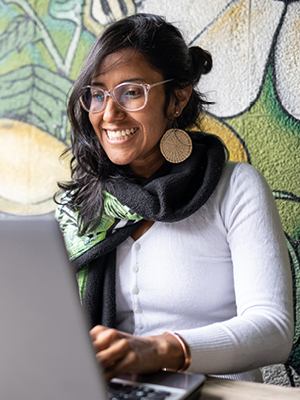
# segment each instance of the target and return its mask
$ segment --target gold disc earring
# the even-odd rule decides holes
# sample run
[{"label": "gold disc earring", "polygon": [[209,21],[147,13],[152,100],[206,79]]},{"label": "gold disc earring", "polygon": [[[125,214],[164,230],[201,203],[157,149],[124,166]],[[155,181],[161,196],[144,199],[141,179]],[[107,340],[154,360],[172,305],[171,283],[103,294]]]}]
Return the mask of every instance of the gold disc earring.
[{"label": "gold disc earring", "polygon": [[[192,141],[189,135],[184,131],[175,127],[174,128],[167,130],[162,137],[160,143],[160,150],[165,159],[171,163],[177,164],[182,162],[186,160],[190,155],[192,151]],[[175,113],[178,114],[178,111]]]}]

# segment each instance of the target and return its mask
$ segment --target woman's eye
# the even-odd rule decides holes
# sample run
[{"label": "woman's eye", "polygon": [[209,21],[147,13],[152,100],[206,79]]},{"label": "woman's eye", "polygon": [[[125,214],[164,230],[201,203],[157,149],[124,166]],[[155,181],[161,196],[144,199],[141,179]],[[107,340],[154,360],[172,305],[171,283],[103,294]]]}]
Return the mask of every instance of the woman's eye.
[{"label": "woman's eye", "polygon": [[124,94],[125,97],[140,97],[143,93],[143,91],[138,88],[134,88],[132,89],[128,89]]},{"label": "woman's eye", "polygon": [[92,99],[96,101],[104,101],[104,99],[105,97],[103,92],[92,92]]}]

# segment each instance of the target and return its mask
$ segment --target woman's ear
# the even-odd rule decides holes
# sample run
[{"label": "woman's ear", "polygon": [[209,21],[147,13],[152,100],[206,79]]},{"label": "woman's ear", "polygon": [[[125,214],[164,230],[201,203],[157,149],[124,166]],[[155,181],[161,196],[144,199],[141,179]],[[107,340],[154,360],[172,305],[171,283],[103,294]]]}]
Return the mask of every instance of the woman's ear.
[{"label": "woman's ear", "polygon": [[[191,84],[186,87],[181,89],[175,89],[174,93],[175,93],[176,100],[175,101],[175,107],[176,117],[178,117],[179,116],[189,100],[190,97],[192,92],[192,86]],[[177,112],[178,110],[178,114]]]}]

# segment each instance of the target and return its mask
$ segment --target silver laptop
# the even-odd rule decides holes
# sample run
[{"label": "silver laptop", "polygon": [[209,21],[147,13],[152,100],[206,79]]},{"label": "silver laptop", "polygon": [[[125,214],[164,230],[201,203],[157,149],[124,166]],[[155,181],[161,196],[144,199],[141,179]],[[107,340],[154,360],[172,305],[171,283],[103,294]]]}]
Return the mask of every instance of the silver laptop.
[{"label": "silver laptop", "polygon": [[143,397],[156,400],[155,394],[159,393],[157,399],[163,399],[163,391],[167,392],[169,400],[192,398],[199,398],[199,390],[205,379],[204,375],[198,375],[183,373],[160,373],[144,376],[126,376],[114,379],[109,389],[104,381],[100,368],[95,358],[88,331],[88,324],[79,300],[74,270],[68,259],[57,223],[54,219],[5,219],[0,221],[0,353],[0,400],[88,400],[117,398],[119,392],[125,390],[129,399],[131,390],[144,391]]}]

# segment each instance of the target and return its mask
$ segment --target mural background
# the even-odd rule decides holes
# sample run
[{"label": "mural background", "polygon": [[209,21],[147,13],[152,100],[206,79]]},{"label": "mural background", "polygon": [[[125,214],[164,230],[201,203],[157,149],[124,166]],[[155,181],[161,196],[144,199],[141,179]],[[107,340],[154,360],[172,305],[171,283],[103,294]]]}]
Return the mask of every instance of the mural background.
[{"label": "mural background", "polygon": [[164,15],[182,30],[189,45],[200,45],[211,52],[214,62],[213,71],[202,80],[200,89],[213,104],[208,110],[203,120],[203,129],[221,135],[231,152],[231,159],[250,163],[260,170],[269,182],[279,209],[289,249],[294,280],[295,326],[295,338],[293,350],[286,364],[265,368],[263,372],[266,382],[300,386],[300,154],[299,150],[300,136],[300,1],[282,0],[212,0],[208,2],[204,0],[93,0],[0,0],[0,216],[4,218],[16,215],[25,217],[38,215],[51,216],[55,207],[52,197],[57,188],[56,181],[69,179],[68,159],[59,159],[59,155],[70,143],[69,126],[66,115],[66,99],[72,83],[76,78],[89,48],[98,34],[113,21],[137,12],[149,12]]}]

